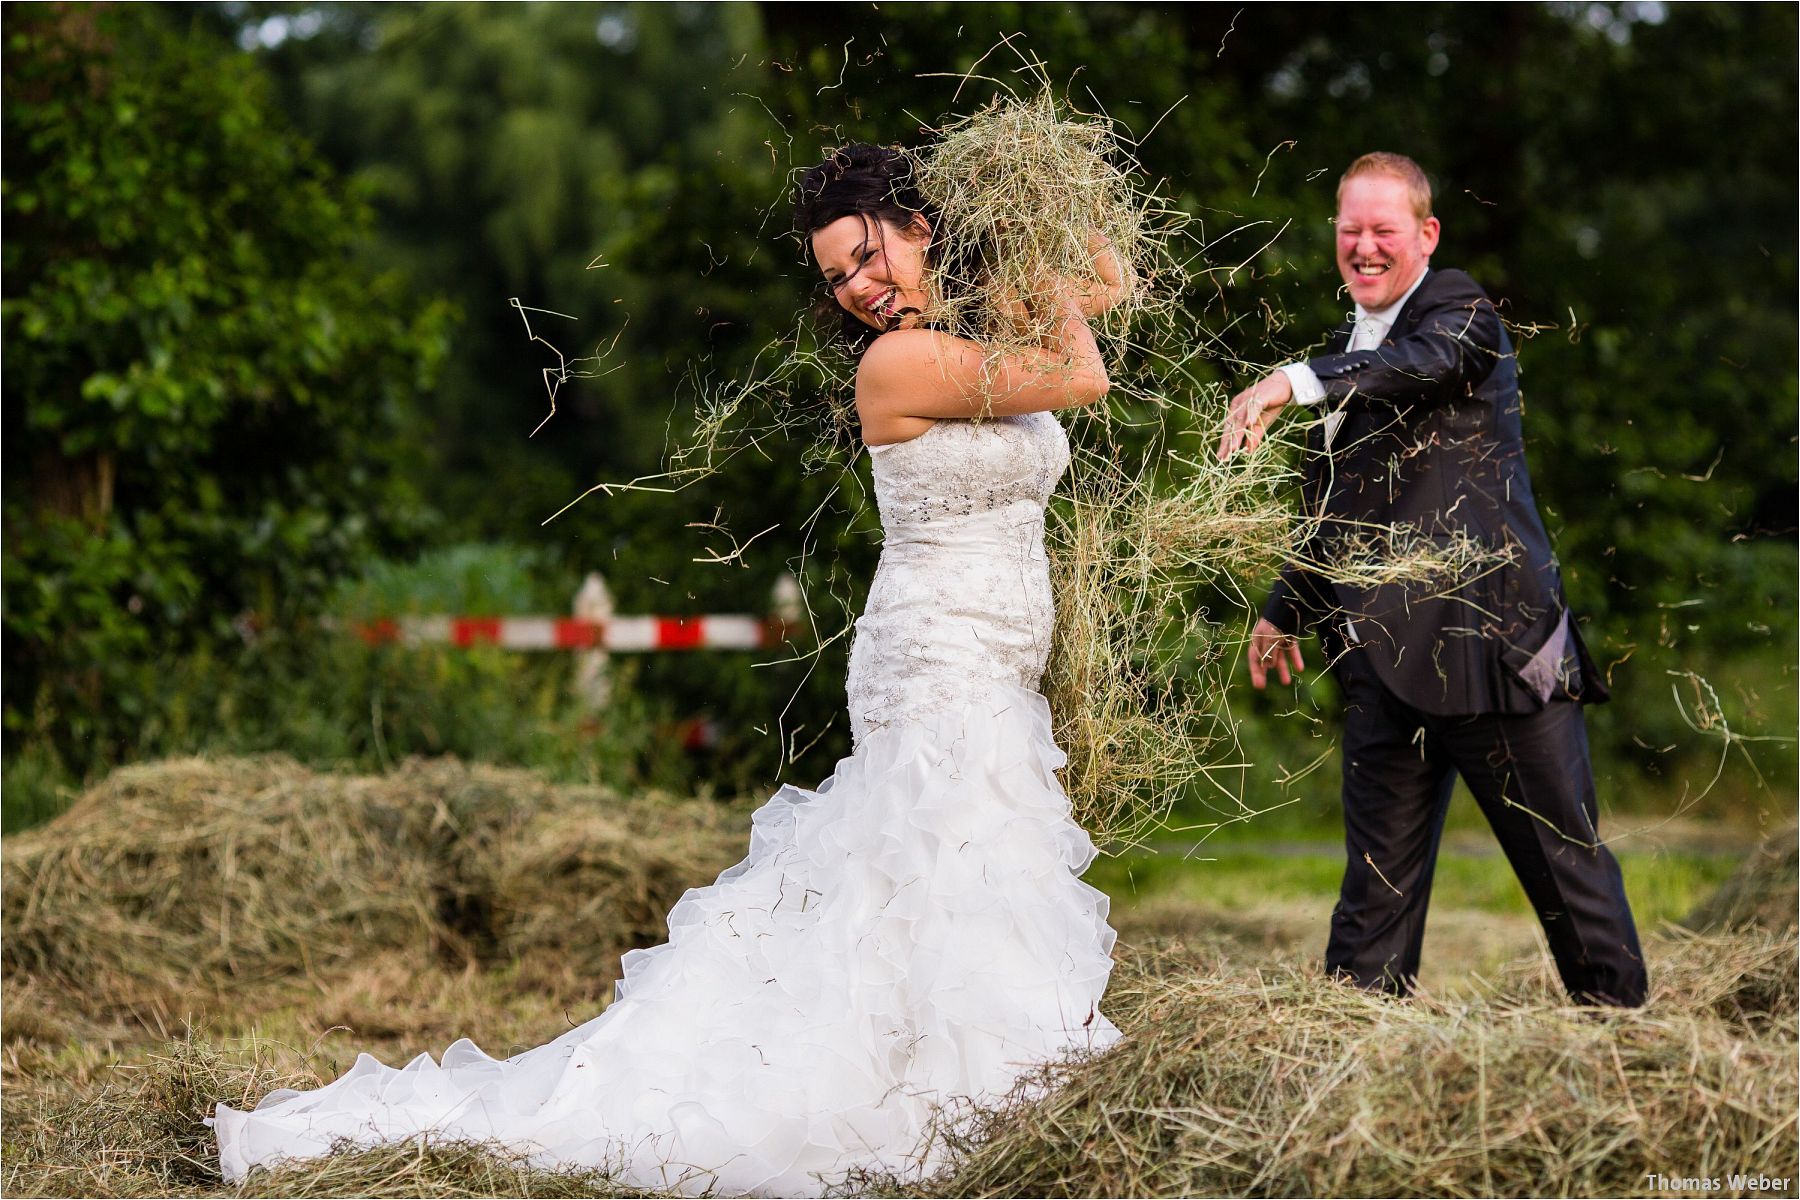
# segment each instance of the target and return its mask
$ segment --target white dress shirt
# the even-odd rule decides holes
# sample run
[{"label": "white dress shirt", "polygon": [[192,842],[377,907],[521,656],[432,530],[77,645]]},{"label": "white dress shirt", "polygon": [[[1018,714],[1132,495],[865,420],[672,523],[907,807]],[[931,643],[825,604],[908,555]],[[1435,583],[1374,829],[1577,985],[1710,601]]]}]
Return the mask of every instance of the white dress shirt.
[{"label": "white dress shirt", "polygon": [[[1399,313],[1426,277],[1428,270],[1421,273],[1399,300],[1379,310],[1366,310],[1360,305],[1356,306],[1353,331],[1346,352],[1374,349],[1383,343]],[[1325,397],[1324,387],[1306,361],[1281,365],[1280,370],[1288,376],[1293,393],[1292,402],[1304,406],[1318,405]],[[1344,416],[1341,410],[1326,413],[1324,417],[1324,445],[1329,450]]]}]

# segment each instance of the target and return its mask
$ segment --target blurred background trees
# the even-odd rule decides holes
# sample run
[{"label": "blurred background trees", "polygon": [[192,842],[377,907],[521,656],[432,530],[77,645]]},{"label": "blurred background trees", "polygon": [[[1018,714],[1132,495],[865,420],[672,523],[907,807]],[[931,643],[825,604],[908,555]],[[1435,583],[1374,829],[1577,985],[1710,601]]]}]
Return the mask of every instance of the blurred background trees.
[{"label": "blurred background trees", "polygon": [[157,660],[241,641],[256,620],[280,622],[317,609],[336,582],[375,556],[416,546],[429,521],[416,483],[421,462],[408,443],[446,347],[445,305],[419,295],[403,275],[360,265],[353,250],[373,229],[370,209],[340,185],[273,101],[266,75],[253,61],[169,28],[154,9],[23,6],[5,12],[4,370],[6,739],[79,772],[136,753],[164,698]]},{"label": "blurred background trees", "polygon": [[[1376,6],[395,4],[234,3],[159,7],[18,6],[5,9],[5,731],[8,822],[54,807],[54,789],[130,757],[198,749],[284,749],[315,760],[377,765],[398,752],[457,752],[612,780],[759,789],[785,773],[810,784],[844,748],[841,639],[814,660],[759,667],[732,655],[644,661],[624,671],[621,707],[597,721],[568,710],[560,663],[367,652],[317,629],[378,565],[421,605],[504,603],[560,612],[586,569],[603,569],[624,612],[756,609],[779,573],[797,567],[829,633],[840,629],[878,550],[869,497],[853,478],[796,470],[805,445],[774,438],[689,492],[598,495],[541,525],[590,484],[654,473],[701,396],[744,373],[814,293],[815,279],[787,232],[787,173],[848,138],[899,142],[991,95],[1032,54],[1074,101],[1113,116],[1209,246],[1194,316],[1220,349],[1205,381],[1227,388],[1315,343],[1340,318],[1328,225],[1338,172],[1365,149],[1402,149],[1433,172],[1445,234],[1439,261],[1471,269],[1519,331],[1533,472],[1573,593],[1620,698],[1594,718],[1603,788],[1618,801],[1705,783],[1721,744],[1688,726],[1725,717],[1737,732],[1790,737],[1795,728],[1795,16],[1791,7],[1594,4]],[[1322,748],[1287,700],[1246,702],[1257,761],[1301,766]],[[1792,803],[1792,744],[1755,747],[1774,794],[1741,766],[1710,804]],[[596,375],[564,386],[553,418],[539,372],[557,358],[529,340],[511,299],[550,310],[532,326]],[[684,759],[654,733],[659,719],[706,713],[727,732],[713,755]],[[717,523],[756,540],[740,561],[711,565]],[[1680,674],[1710,679],[1720,712]],[[827,511],[810,541],[799,517]]]}]

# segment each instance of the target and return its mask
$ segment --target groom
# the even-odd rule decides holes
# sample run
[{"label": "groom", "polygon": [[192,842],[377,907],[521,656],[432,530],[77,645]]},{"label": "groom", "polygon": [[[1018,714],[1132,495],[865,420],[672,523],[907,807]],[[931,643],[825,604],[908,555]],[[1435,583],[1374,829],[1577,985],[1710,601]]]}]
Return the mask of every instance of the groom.
[{"label": "groom", "polygon": [[[1271,666],[1284,685],[1304,666],[1298,638],[1315,630],[1344,695],[1343,786],[1347,863],[1326,955],[1326,970],[1361,986],[1404,996],[1416,980],[1431,882],[1445,814],[1458,774],[1474,794],[1537,913],[1566,988],[1577,1002],[1634,1007],[1644,1001],[1648,978],[1618,865],[1600,839],[1582,706],[1608,697],[1566,605],[1556,560],[1538,514],[1524,460],[1516,359],[1494,304],[1468,274],[1429,266],[1440,235],[1429,184],[1418,164],[1398,154],[1376,153],[1360,157],[1343,176],[1338,192],[1336,263],[1357,312],[1319,357],[1281,367],[1232,399],[1219,457],[1259,444],[1272,418],[1292,404],[1320,414],[1308,431],[1303,503],[1320,525],[1301,562],[1284,568],[1250,637],[1249,670],[1254,687],[1265,688]],[[1472,540],[1497,558],[1449,585],[1332,583],[1309,568],[1341,556],[1354,540],[1392,534],[1396,527],[1437,546]]]}]

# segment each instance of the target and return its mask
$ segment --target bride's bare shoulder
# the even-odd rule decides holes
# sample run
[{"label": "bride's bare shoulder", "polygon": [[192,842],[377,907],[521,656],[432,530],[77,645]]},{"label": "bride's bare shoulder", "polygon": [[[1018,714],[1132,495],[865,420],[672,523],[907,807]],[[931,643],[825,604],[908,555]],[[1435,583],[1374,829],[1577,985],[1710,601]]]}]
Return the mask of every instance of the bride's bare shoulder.
[{"label": "bride's bare shoulder", "polygon": [[859,385],[905,378],[920,366],[941,362],[946,353],[953,353],[961,340],[935,330],[920,328],[910,328],[890,331],[879,336],[864,352],[858,365],[857,380]]}]

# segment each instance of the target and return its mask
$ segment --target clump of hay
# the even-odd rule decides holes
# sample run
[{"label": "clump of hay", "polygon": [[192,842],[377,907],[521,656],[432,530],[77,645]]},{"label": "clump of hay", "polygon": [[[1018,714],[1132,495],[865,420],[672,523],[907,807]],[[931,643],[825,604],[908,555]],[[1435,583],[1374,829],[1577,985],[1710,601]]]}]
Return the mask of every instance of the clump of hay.
[{"label": "clump of hay", "polygon": [[1122,335],[1139,321],[1171,306],[1183,280],[1171,251],[1186,217],[1145,190],[1114,123],[1097,115],[1068,113],[1046,85],[1033,97],[1002,96],[972,114],[945,124],[914,156],[916,185],[941,214],[933,261],[927,271],[925,321],[990,348],[994,353],[1043,344],[1060,326],[1058,292],[1071,284],[1078,293],[1106,290],[1095,259],[1112,255],[1126,281],[1144,280],[1097,320],[1102,330]]},{"label": "clump of hay", "polygon": [[1235,728],[1224,705],[1236,636],[1213,621],[1212,608],[1240,577],[1276,562],[1293,537],[1294,518],[1279,497],[1283,470],[1247,471],[1202,457],[1169,460],[1179,474],[1160,483],[1097,453],[1078,458],[1066,503],[1054,507],[1049,529],[1053,589],[1058,620],[1044,686],[1055,721],[1055,737],[1071,760],[1064,780],[1077,821],[1116,846],[1130,845],[1158,828],[1175,800],[1200,788],[1222,798],[1232,820],[1253,812],[1227,784],[1210,782],[1222,751],[1235,748]]},{"label": "clump of hay", "polygon": [[1033,1084],[1052,1088],[965,1127],[957,1168],[927,1188],[938,1196],[1431,1195],[1637,1195],[1651,1171],[1721,1176],[1743,1170],[1795,1177],[1795,1011],[1791,989],[1760,1023],[1748,1026],[1714,1011],[1715,996],[1783,957],[1793,971],[1792,938],[1778,946],[1765,934],[1738,934],[1664,944],[1652,974],[1669,973],[1641,1012],[1606,1013],[1568,1008],[1534,964],[1478,1000],[1394,1002],[1365,995],[1299,969],[1222,971],[1172,951],[1122,964],[1107,1005],[1129,1037],[1104,1057],[1058,1066]]},{"label": "clump of hay", "polygon": [[665,799],[605,800],[573,790],[500,846],[488,865],[483,891],[491,898],[490,921],[499,958],[517,964],[522,983],[552,986],[562,996],[593,998],[604,995],[617,976],[619,956],[627,950],[666,940],[668,912],[686,889],[709,881],[745,854],[747,822],[740,811],[710,802],[678,803]]},{"label": "clump of hay", "polygon": [[297,987],[345,973],[378,956],[399,954],[416,964],[506,961],[555,954],[555,970],[589,972],[594,995],[610,984],[623,951],[662,940],[663,918],[683,890],[712,878],[742,847],[741,819],[711,803],[620,802],[596,789],[558,789],[523,771],[414,759],[386,777],[350,777],[312,772],[284,758],[180,761],[122,769],[83,795],[67,813],[40,829],[6,840],[3,918],[8,1000],[26,1001],[24,1024],[9,1024],[8,1037],[123,1021],[166,1031],[207,1005],[269,1006]]},{"label": "clump of hay", "polygon": [[1681,922],[1690,929],[1705,931],[1752,927],[1792,931],[1800,921],[1800,832],[1793,825],[1772,834],[1749,855],[1730,878]]},{"label": "clump of hay", "polygon": [[[1434,585],[1453,588],[1516,560],[1517,547],[1488,545],[1461,528],[1430,535],[1412,526],[1373,527],[1365,525],[1323,540],[1323,555],[1315,558],[1298,546],[1291,549],[1292,558],[1332,582],[1369,589],[1394,584],[1416,585],[1423,595]],[[1309,534],[1311,526],[1301,526]]]}]

